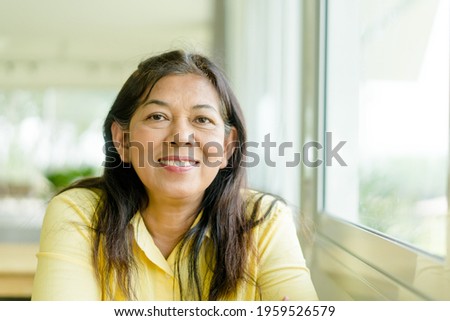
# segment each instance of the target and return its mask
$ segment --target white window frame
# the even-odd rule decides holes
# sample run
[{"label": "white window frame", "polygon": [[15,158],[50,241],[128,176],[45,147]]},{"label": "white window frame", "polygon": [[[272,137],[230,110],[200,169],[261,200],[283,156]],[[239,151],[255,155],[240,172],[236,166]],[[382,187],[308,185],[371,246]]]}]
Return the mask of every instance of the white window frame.
[{"label": "white window frame", "polygon": [[[331,215],[324,210],[325,166],[317,168],[303,168],[301,178],[301,203],[302,211],[314,220],[316,227],[316,235],[310,258],[312,275],[320,298],[327,300],[450,300],[450,219],[447,213],[447,255],[445,260],[413,248],[370,229],[354,224]],[[303,0],[303,51],[302,64],[304,73],[302,77],[302,143],[313,140],[324,143],[326,108],[326,80],[327,0]],[[450,165],[446,175],[450,186]],[[447,199],[450,199],[450,189],[447,188]]]}]

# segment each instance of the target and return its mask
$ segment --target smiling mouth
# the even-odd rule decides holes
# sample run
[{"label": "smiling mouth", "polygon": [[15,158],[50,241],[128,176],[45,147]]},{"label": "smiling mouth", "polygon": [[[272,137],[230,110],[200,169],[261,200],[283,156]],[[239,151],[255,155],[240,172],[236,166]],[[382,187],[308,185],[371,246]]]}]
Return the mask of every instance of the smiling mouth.
[{"label": "smiling mouth", "polygon": [[200,162],[193,159],[188,158],[172,157],[166,157],[158,160],[158,163],[162,165],[160,166],[167,167],[198,167],[200,163]]}]

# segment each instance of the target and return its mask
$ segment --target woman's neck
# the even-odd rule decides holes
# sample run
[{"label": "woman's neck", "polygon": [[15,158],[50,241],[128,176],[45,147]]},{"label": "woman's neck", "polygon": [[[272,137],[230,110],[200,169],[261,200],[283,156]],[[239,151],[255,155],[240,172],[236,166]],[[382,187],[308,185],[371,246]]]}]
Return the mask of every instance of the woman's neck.
[{"label": "woman's neck", "polygon": [[149,205],[141,214],[147,229],[151,234],[156,245],[160,250],[166,259],[194,222],[200,206],[202,197],[199,198],[178,200],[157,198],[159,199],[150,198]]}]

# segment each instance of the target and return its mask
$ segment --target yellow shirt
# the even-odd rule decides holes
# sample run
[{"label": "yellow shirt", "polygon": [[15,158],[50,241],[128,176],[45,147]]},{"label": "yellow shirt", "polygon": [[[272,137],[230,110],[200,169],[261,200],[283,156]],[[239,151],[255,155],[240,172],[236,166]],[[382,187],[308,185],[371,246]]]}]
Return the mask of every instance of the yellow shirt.
[{"label": "yellow shirt", "polygon": [[[96,277],[91,258],[91,232],[89,228],[99,198],[97,194],[87,189],[72,189],[53,198],[48,207],[44,220],[41,235],[37,269],[35,277],[32,296],[32,300],[102,300],[102,292]],[[254,228],[254,240],[260,258],[250,257],[248,271],[258,285],[243,282],[237,289],[235,300],[280,300],[286,296],[291,300],[316,300],[317,298],[297,237],[295,226],[291,213],[284,205],[280,204],[275,207],[268,220]],[[178,280],[174,272],[176,248],[167,259],[159,251],[145,225],[140,213],[136,213],[131,222],[134,232],[133,254],[137,263],[137,273],[133,276],[136,295],[139,300],[179,300]],[[180,273],[187,274],[186,260],[180,261]],[[200,275],[206,275],[206,262],[200,261]],[[114,299],[123,299],[118,293]]]}]

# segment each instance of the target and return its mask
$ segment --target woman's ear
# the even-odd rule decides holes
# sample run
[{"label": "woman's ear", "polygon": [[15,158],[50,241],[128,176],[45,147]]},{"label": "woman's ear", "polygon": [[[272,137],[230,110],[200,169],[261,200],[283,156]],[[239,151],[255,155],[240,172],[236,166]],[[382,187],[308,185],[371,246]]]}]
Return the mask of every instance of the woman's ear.
[{"label": "woman's ear", "polygon": [[128,149],[128,136],[126,132],[124,130],[121,125],[114,121],[111,126],[111,131],[112,135],[113,143],[117,151],[121,158],[122,162],[127,163],[129,162]]},{"label": "woman's ear", "polygon": [[222,169],[226,167],[228,163],[228,161],[232,156],[234,152],[235,149],[239,147],[239,145],[238,147],[239,142],[237,138],[237,131],[235,127],[231,127],[230,131],[225,139],[224,144],[224,156],[221,164],[220,167]]}]

